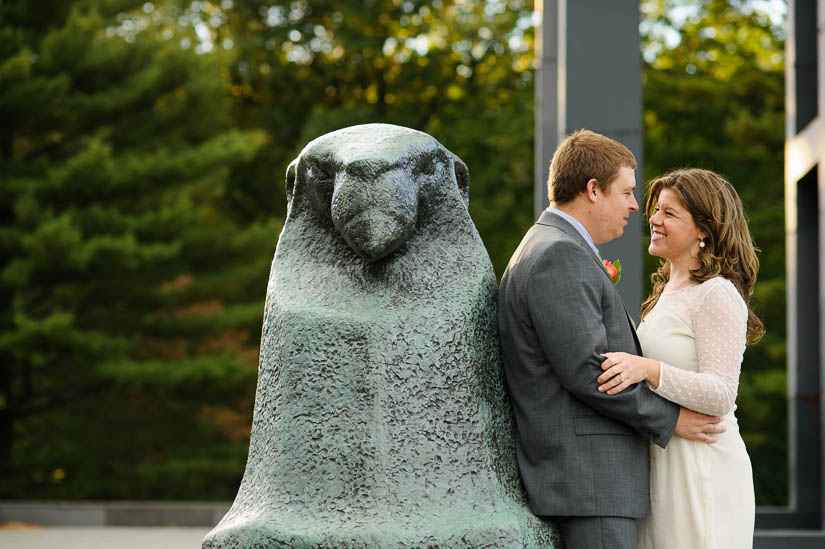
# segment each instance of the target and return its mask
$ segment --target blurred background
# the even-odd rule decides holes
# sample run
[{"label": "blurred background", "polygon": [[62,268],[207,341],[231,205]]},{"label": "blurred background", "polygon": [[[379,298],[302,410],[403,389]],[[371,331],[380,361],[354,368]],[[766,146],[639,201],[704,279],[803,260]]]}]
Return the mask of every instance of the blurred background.
[{"label": "blurred background", "polygon": [[[358,123],[383,122],[412,127],[432,135],[469,165],[471,181],[470,210],[499,277],[523,234],[533,221],[534,33],[537,21],[532,0],[322,0],[266,1],[0,0],[0,498],[35,500],[171,500],[232,501],[243,474],[250,432],[263,308],[269,268],[286,212],[284,173],[306,142],[327,132]],[[784,0],[645,0],[641,2],[645,180],[677,166],[703,167],[725,174],[741,194],[760,253],[761,269],[753,303],[769,329],[762,342],[746,351],[736,412],[754,467],[757,505],[785,505],[788,500],[785,311],[784,139]]]}]

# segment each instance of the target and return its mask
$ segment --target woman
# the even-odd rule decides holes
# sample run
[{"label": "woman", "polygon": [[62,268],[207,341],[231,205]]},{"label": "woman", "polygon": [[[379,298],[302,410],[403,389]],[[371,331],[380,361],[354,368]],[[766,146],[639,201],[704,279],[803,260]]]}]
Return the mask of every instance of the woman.
[{"label": "woman", "polygon": [[651,444],[651,512],[638,522],[639,548],[751,548],[755,513],[751,465],[734,414],[740,368],[746,344],[756,342],[764,332],[763,324],[748,306],[756,279],[758,261],[739,197],[729,182],[713,172],[697,169],[677,170],[650,182],[646,209],[651,231],[649,253],[664,259],[652,277],[654,291],[642,305],[642,320],[638,332],[645,358],[625,353],[606,353],[599,390],[614,395],[634,383],[646,381],[652,390],[667,399],[693,410],[721,418],[728,430],[710,444],[674,437],[664,450]]}]

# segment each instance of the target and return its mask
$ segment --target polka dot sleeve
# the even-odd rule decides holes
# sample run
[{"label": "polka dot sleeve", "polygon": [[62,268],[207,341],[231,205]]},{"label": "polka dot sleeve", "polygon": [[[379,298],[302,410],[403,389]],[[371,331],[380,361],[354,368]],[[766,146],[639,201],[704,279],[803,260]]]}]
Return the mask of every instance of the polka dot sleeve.
[{"label": "polka dot sleeve", "polygon": [[661,363],[660,385],[654,391],[665,398],[693,410],[713,416],[722,416],[734,410],[743,355],[746,345],[747,307],[733,284],[725,278],[715,278],[702,285],[707,287],[693,313],[692,321],[695,338],[699,371],[689,371]]}]

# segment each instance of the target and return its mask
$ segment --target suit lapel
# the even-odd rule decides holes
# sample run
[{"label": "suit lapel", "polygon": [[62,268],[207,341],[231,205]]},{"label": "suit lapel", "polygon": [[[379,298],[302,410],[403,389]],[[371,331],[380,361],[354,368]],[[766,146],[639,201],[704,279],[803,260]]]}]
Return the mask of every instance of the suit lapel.
[{"label": "suit lapel", "polygon": [[631,331],[636,349],[639,356],[643,356],[642,348],[639,340],[637,334],[635,327],[635,324],[627,311],[625,306],[625,311],[628,321],[630,325]]},{"label": "suit lapel", "polygon": [[599,257],[587,241],[575,227],[562,217],[544,210],[540,216],[536,223],[542,225],[552,226],[561,230],[585,249],[593,260],[611,283],[612,285],[612,280],[604,265]]},{"label": "suit lapel", "polygon": [[589,254],[593,260],[614,287],[614,291],[618,297],[626,316],[638,354],[642,354],[641,346],[636,333],[635,325],[627,310],[626,306],[620,294],[613,284],[613,281],[607,271],[598,255],[594,253],[593,249],[577,229],[565,219],[558,215],[556,215],[544,210],[535,224],[550,226],[557,228],[562,231],[584,248]]},{"label": "suit lapel", "polygon": [[642,350],[641,345],[636,332],[636,327],[635,323],[627,310],[627,308],[620,293],[614,288],[618,296],[621,303],[627,319],[628,323],[630,327],[634,342],[637,350],[637,354],[642,355]]}]

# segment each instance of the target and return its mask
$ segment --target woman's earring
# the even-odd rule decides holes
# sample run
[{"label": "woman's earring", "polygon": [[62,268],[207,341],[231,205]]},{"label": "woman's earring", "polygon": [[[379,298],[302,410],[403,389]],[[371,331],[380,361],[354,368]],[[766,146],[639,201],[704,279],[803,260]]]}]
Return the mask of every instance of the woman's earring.
[{"label": "woman's earring", "polygon": [[699,247],[701,248],[705,248],[706,244],[704,240],[700,240],[699,243]]}]

